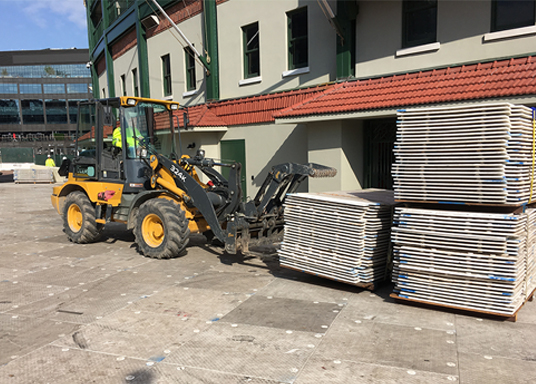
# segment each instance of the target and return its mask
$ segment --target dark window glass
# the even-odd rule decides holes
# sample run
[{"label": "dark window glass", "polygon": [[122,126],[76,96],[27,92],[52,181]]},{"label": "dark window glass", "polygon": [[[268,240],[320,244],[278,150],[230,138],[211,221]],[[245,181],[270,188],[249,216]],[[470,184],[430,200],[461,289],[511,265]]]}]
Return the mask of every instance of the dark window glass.
[{"label": "dark window glass", "polygon": [[125,76],[124,74],[120,76],[122,92],[123,96],[127,96],[126,83],[126,74]]},{"label": "dark window glass", "polygon": [[415,1],[404,0],[403,3],[403,40],[402,44],[404,48],[412,47],[425,44],[436,42],[437,38],[437,0]]},{"label": "dark window glass", "polygon": [[21,120],[20,121],[19,106],[19,101],[10,99],[0,99],[0,124],[20,124]]},{"label": "dark window glass", "polygon": [[307,9],[306,7],[286,14],[288,18],[289,58],[289,64],[288,62],[289,69],[303,68],[308,66],[308,32]]},{"label": "dark window glass", "polygon": [[78,102],[82,100],[68,100],[68,105],[69,121],[72,125],[77,123]]},{"label": "dark window glass", "polygon": [[172,94],[171,73],[170,57],[169,54],[162,57],[162,64],[163,82],[163,86],[164,96],[169,96]]},{"label": "dark window glass", "polygon": [[139,97],[138,79],[137,72],[137,68],[134,68],[132,71],[133,86],[134,94],[135,97]]},{"label": "dark window glass", "polygon": [[248,26],[242,28],[243,35],[244,57],[244,77],[248,78],[260,76],[260,57],[259,36],[259,32],[258,23],[255,23]]},{"label": "dark window glass", "polygon": [[80,107],[80,121],[77,127],[77,131],[76,135],[78,139],[76,142],[76,151],[79,156],[95,157],[96,146],[96,142],[95,138],[96,134],[95,125],[95,104],[82,104]]},{"label": "dark window glass", "polygon": [[66,100],[62,99],[46,99],[45,102],[46,114],[47,124],[67,124],[67,113]]},{"label": "dark window glass", "polygon": [[5,94],[17,94],[18,92],[17,88],[17,84],[0,84],[0,93]]},{"label": "dark window glass", "polygon": [[65,94],[65,84],[44,84],[44,93],[47,94]]},{"label": "dark window glass", "polygon": [[41,84],[21,84],[19,85],[20,89],[20,93],[23,94],[40,94],[42,93],[42,89]]},{"label": "dark window glass", "polygon": [[21,100],[22,112],[22,118],[24,124],[44,124],[44,117],[43,100],[37,99],[27,99],[25,100]]},{"label": "dark window glass", "polygon": [[196,83],[195,62],[195,58],[194,53],[190,47],[185,48],[186,70],[186,87],[188,91],[195,90],[196,88]]},{"label": "dark window glass", "polygon": [[517,28],[534,25],[535,23],[535,0],[525,0],[521,1],[513,0],[492,0],[492,20],[491,31],[493,32]]}]

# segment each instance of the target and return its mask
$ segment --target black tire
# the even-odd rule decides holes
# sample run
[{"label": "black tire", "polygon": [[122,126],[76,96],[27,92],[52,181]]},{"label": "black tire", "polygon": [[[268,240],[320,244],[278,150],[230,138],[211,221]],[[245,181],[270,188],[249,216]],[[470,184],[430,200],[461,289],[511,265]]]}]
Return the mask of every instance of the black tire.
[{"label": "black tire", "polygon": [[190,231],[188,225],[188,221],[183,210],[175,203],[169,200],[159,198],[155,198],[147,201],[141,205],[137,214],[134,233],[139,250],[142,254],[148,257],[160,259],[166,259],[179,256],[183,253],[189,241],[189,237]]},{"label": "black tire", "polygon": [[92,243],[98,238],[103,225],[96,223],[96,219],[95,210],[88,198],[83,192],[76,191],[71,193],[66,197],[63,211],[64,231],[67,235],[70,241],[81,244]]}]

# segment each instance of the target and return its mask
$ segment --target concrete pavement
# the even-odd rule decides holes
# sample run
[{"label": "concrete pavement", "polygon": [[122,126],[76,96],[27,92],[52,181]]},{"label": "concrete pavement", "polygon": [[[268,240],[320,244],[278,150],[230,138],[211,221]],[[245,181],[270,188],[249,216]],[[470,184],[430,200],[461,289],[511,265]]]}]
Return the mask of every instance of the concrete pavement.
[{"label": "concrete pavement", "polygon": [[528,302],[521,310],[515,323],[395,303],[389,296],[392,287],[388,284],[373,292],[280,268],[276,257],[228,255],[220,249],[207,246],[202,236],[194,236],[185,256],[171,260],[155,260],[142,257],[135,249],[133,235],[118,224],[107,225],[98,243],[87,245],[71,244],[62,231],[62,220],[50,204],[51,185],[0,183],[0,383],[183,383],[187,384],[208,383],[286,383],[307,384],[332,383],[536,383],[536,303]]}]

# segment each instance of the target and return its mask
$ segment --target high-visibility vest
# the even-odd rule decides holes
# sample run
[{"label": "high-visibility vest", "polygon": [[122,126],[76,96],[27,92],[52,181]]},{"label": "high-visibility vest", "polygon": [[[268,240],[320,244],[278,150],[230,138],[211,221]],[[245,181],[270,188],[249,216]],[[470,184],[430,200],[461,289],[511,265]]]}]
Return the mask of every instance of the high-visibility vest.
[{"label": "high-visibility vest", "polygon": [[55,163],[53,159],[51,158],[47,158],[45,162],[45,166],[51,167],[55,167]]},{"label": "high-visibility vest", "polygon": [[[122,148],[121,131],[121,129],[122,128],[118,127],[114,129],[112,136],[112,145],[117,147]],[[134,147],[137,143],[138,145],[138,141],[137,139],[133,137],[133,130],[131,127],[127,127],[126,130],[127,135],[126,139],[128,147]],[[136,129],[135,131],[136,135],[136,137],[142,137],[141,133]]]},{"label": "high-visibility vest", "polygon": [[121,131],[120,127],[116,127],[113,132],[112,139],[112,145],[117,147],[122,148]]}]

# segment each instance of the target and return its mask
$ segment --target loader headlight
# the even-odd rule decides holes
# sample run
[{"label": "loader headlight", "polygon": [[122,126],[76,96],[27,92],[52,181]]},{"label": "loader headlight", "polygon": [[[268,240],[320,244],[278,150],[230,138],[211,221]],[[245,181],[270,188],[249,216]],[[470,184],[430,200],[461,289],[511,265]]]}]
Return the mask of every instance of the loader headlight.
[{"label": "loader headlight", "polygon": [[170,107],[171,110],[178,110],[179,105],[177,104],[171,104]]},{"label": "loader headlight", "polygon": [[134,99],[129,99],[131,98],[127,99],[127,105],[131,106],[135,106],[136,104],[136,100]]}]

